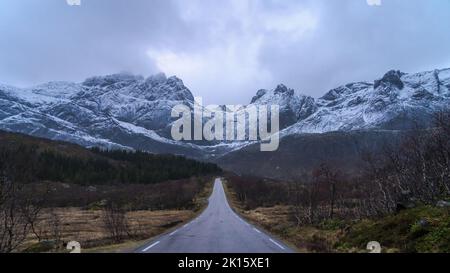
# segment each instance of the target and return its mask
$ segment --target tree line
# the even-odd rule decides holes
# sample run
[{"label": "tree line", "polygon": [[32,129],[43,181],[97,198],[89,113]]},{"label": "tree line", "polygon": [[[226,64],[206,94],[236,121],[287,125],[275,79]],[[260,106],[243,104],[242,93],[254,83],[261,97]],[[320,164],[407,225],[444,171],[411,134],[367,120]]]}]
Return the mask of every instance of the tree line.
[{"label": "tree line", "polygon": [[11,147],[0,146],[1,160],[10,166],[10,170],[24,165],[26,171],[16,173],[29,176],[26,182],[49,181],[69,183],[84,185],[121,184],[150,184],[169,180],[173,180],[216,173],[220,172],[220,168],[214,164],[195,161],[180,156],[164,155],[156,155],[138,151],[111,151],[94,148],[88,156],[81,156],[58,152],[53,150],[43,150],[37,145],[29,145],[19,144]]},{"label": "tree line", "polygon": [[[104,228],[113,240],[118,241],[137,235],[131,230],[125,228],[128,220],[123,218],[127,210],[196,209],[195,197],[202,192],[210,179],[206,175],[222,171],[214,164],[204,163],[178,156],[149,154],[144,152],[120,151],[112,151],[96,149],[88,150],[66,144],[9,134],[0,136],[4,140],[0,144],[0,253],[17,251],[30,236],[34,236],[39,242],[51,242],[56,248],[61,248],[61,232],[62,220],[56,213],[52,212],[53,208],[70,206],[103,211]],[[50,209],[50,217],[43,222],[42,217],[45,210],[47,215]]]}]

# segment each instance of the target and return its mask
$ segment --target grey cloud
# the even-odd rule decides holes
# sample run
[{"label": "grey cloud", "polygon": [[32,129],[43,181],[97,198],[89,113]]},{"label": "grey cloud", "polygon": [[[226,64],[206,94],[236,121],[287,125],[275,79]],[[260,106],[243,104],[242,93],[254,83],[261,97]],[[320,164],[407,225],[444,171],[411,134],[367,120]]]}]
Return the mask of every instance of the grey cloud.
[{"label": "grey cloud", "polygon": [[450,1],[384,1],[382,7],[367,7],[363,1],[328,1],[333,3],[321,6],[320,14],[321,20],[317,30],[302,42],[290,44],[284,51],[276,50],[277,46],[267,45],[262,56],[264,65],[272,67],[276,78],[309,94],[315,96],[323,94],[326,90],[351,81],[366,80],[373,80],[389,69],[399,69],[410,72],[432,69],[450,65],[450,36],[443,34],[450,31]]},{"label": "grey cloud", "polygon": [[24,86],[51,80],[67,80],[80,81],[89,76],[128,71],[146,76],[162,70],[168,74],[177,74],[195,94],[203,96],[206,103],[247,103],[259,88],[274,88],[277,83],[283,83],[304,93],[317,97],[322,95],[329,89],[351,81],[373,80],[392,68],[412,72],[450,66],[450,1],[384,0],[381,7],[369,7],[364,0],[284,0],[237,0],[219,1],[179,0],[82,0],[81,7],[70,7],[62,0],[2,0],[0,4],[0,82]]}]

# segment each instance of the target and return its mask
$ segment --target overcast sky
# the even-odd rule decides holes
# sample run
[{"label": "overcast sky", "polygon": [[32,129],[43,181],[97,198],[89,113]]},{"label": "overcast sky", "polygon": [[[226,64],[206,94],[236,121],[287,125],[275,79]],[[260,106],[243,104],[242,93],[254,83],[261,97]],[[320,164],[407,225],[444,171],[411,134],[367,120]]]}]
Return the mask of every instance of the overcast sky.
[{"label": "overcast sky", "polygon": [[81,81],[89,76],[125,72],[130,72],[147,76],[160,71],[180,77],[196,96],[202,96],[206,103],[234,104],[248,103],[259,88],[272,89],[279,83],[283,83],[301,93],[319,97],[330,89],[349,82],[379,78],[389,69],[399,69],[406,72],[415,72],[437,68],[450,67],[450,0],[382,0],[382,6],[369,6],[365,0],[152,0],[81,0],[81,6],[68,6],[65,0],[0,0],[0,82],[20,86],[28,86],[52,80]]}]

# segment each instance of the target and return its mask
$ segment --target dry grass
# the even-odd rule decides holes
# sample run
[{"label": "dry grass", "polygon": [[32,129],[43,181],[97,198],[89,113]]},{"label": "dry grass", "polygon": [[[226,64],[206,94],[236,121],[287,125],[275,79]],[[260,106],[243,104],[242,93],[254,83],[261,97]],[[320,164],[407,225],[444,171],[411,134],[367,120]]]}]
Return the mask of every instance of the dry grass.
[{"label": "dry grass", "polygon": [[[54,221],[55,217],[52,214],[56,215],[59,222],[59,229],[61,236],[61,241],[65,243],[72,241],[79,241],[83,249],[108,245],[112,244],[108,237],[108,233],[104,227],[103,218],[103,212],[99,210],[83,210],[80,208],[57,208],[50,211],[48,210],[43,212],[37,229],[43,240],[55,240],[53,235],[55,228]],[[152,237],[162,233],[167,230],[193,218],[196,212],[188,210],[164,210],[162,211],[138,211],[128,212],[126,215],[128,221],[130,234],[134,240],[139,241],[143,239]],[[25,249],[37,243],[36,236],[30,235],[28,241],[23,245]]]},{"label": "dry grass", "polygon": [[274,206],[276,207],[261,208],[253,209],[255,210],[242,211],[242,213],[245,217],[250,219],[264,226],[273,227],[285,223],[289,222],[290,208],[286,206]]},{"label": "dry grass", "polygon": [[334,229],[322,229],[312,226],[297,226],[290,217],[290,212],[292,208],[288,206],[274,206],[276,207],[262,208],[258,208],[254,210],[245,211],[241,211],[241,213],[245,218],[254,223],[279,236],[292,245],[300,252],[333,252],[333,245],[337,242],[340,235],[340,230]]},{"label": "dry grass", "polygon": [[[191,220],[201,213],[208,203],[207,200],[212,193],[213,183],[207,183],[202,192],[197,195],[194,200],[195,206],[190,210],[131,211],[126,213],[127,220],[130,239],[120,244],[114,243],[109,237],[107,230],[104,225],[104,214],[103,210],[88,210],[76,207],[66,208],[55,208],[42,211],[38,221],[36,230],[42,241],[55,241],[54,231],[56,226],[61,235],[60,239],[63,244],[72,241],[76,241],[80,243],[84,252],[128,252],[132,251],[149,239],[165,232]],[[30,234],[21,251],[40,252],[45,252],[49,250],[42,250],[36,235]],[[55,219],[58,219],[58,224],[55,225]]]},{"label": "dry grass", "polygon": [[[81,244],[83,249],[109,245],[113,244],[112,243],[104,226],[103,219],[103,212],[99,210],[83,210],[80,208],[57,208],[52,210],[59,220],[59,227],[62,242],[77,241]],[[126,214],[129,226],[129,230],[134,240],[139,241],[143,239],[152,237],[162,233],[167,230],[193,218],[196,212],[188,210],[165,210],[163,211],[133,211]],[[54,236],[52,234],[55,227],[51,211],[44,211],[40,219],[38,232],[43,239],[53,240]],[[29,247],[37,243],[37,239],[34,235],[30,235],[28,241],[24,244],[25,248]]]},{"label": "dry grass", "polygon": [[245,210],[243,206],[237,200],[235,193],[226,184],[225,190],[229,201],[236,212],[237,212],[250,222],[260,227],[277,236],[293,248],[300,252],[333,252],[333,246],[338,240],[341,235],[341,231],[337,229],[321,229],[311,226],[297,226],[292,219],[292,207],[288,206],[260,207],[253,210]]}]

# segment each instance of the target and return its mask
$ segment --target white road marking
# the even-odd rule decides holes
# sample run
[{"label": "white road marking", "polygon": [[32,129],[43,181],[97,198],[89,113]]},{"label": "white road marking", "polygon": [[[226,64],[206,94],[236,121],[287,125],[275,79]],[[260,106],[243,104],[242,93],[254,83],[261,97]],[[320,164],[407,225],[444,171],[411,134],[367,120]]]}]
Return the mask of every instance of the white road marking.
[{"label": "white road marking", "polygon": [[168,235],[171,236],[178,232],[178,230],[177,230],[173,231],[173,232]]},{"label": "white road marking", "polygon": [[272,243],[276,245],[280,248],[284,250],[285,248],[273,240],[271,239],[269,239]]},{"label": "white road marking", "polygon": [[188,227],[189,225],[190,224],[186,224],[182,227]]},{"label": "white road marking", "polygon": [[239,221],[248,226],[250,226],[250,224],[249,224],[241,218],[237,216],[236,216]]},{"label": "white road marking", "polygon": [[142,250],[142,252],[146,252],[147,251],[153,247],[160,243],[160,241],[158,241],[154,243],[146,248]]},{"label": "white road marking", "polygon": [[259,229],[253,228],[256,232],[261,233],[261,231],[257,230]]}]

